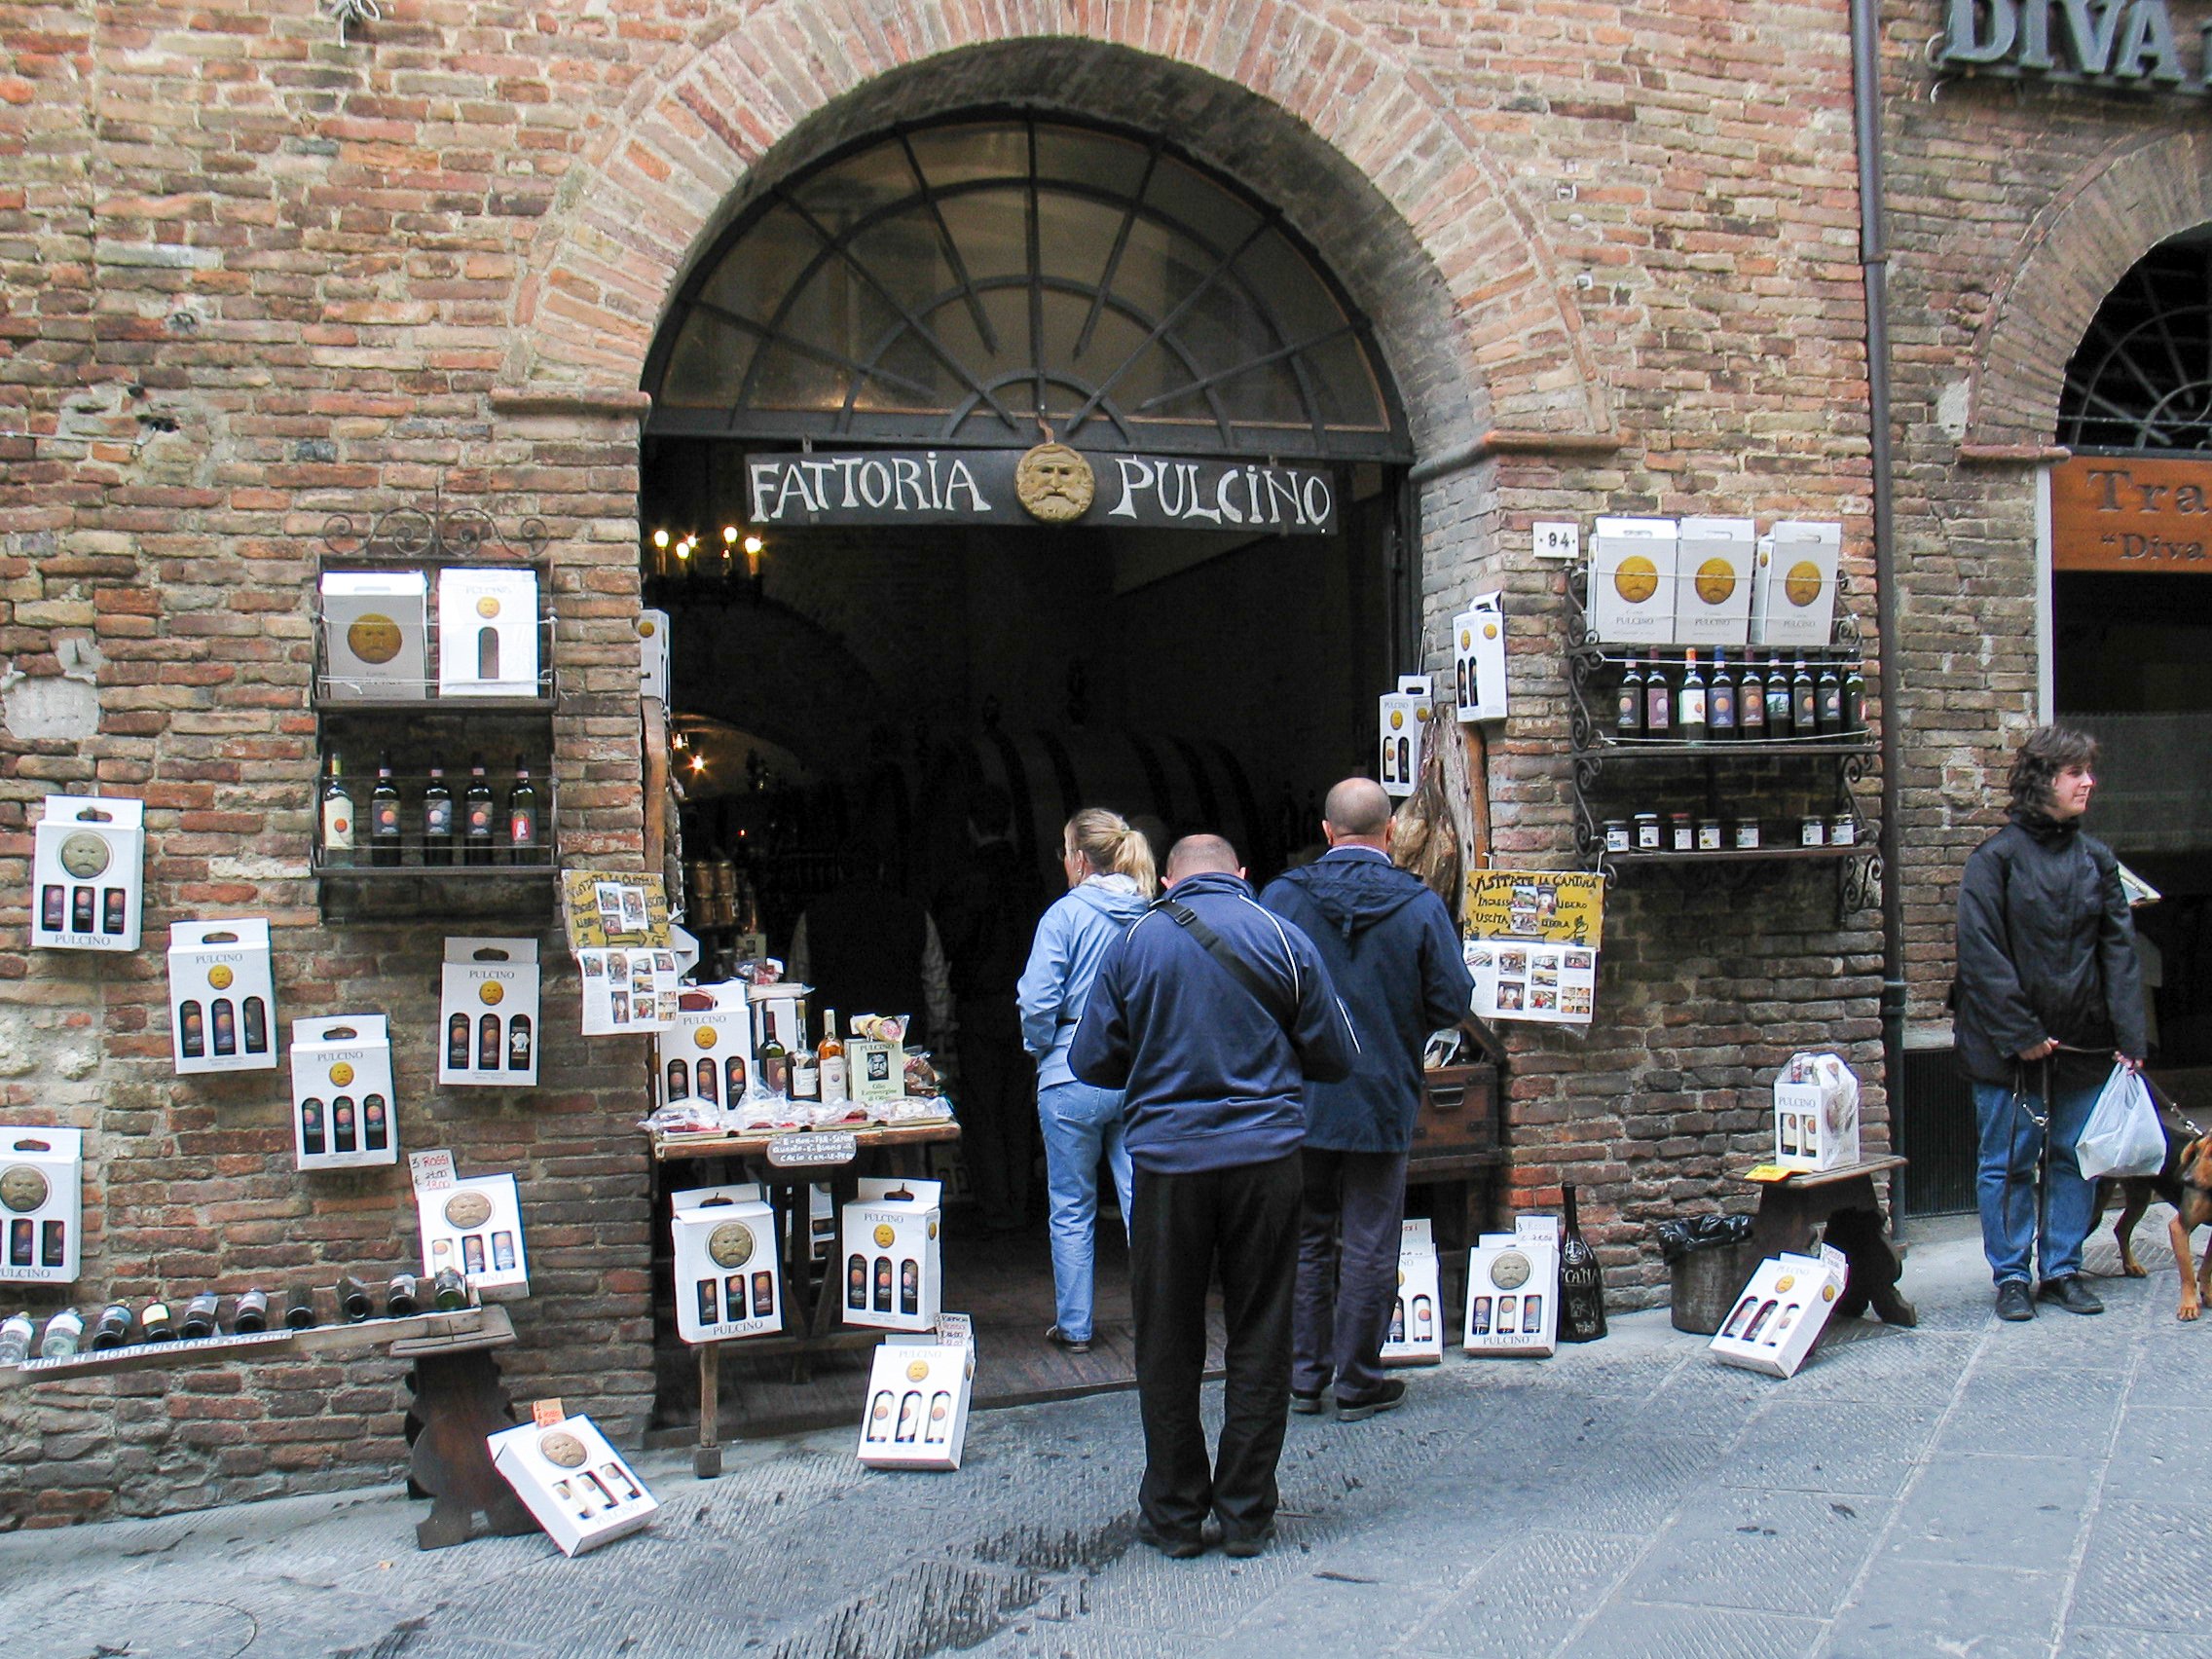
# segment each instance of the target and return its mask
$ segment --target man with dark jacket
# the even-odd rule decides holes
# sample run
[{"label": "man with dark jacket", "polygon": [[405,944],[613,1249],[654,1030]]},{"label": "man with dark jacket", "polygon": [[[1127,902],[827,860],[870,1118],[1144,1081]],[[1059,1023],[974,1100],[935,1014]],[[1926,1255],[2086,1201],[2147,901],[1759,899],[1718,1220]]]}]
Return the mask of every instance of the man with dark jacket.
[{"label": "man with dark jacket", "polygon": [[[2147,1044],[2131,922],[2114,855],[2079,828],[2094,786],[2095,741],[2082,733],[2048,725],[2030,734],[2009,774],[2010,822],[1979,846],[1967,861],[1958,901],[1955,1051],[1972,1081],[1979,1129],[1977,1198],[2000,1318],[2029,1320],[2037,1236],[2036,1167],[2047,1134],[2047,1174],[2041,1237],[2042,1291],[2071,1312],[2098,1314],[2103,1305],[2079,1279],[2083,1244],[2094,1219],[2095,1183],[2080,1173],[2075,1146],[2114,1063],[2139,1069]],[[2039,1128],[2030,1113],[2047,1113],[2047,1128]]]},{"label": "man with dark jacket", "polygon": [[[1228,1554],[1257,1556],[1272,1532],[1288,1391],[1305,1080],[1345,1079],[1359,1048],[1313,943],[1255,903],[1228,841],[1202,834],[1176,843],[1165,866],[1166,897],[1134,923],[1101,965],[1068,1058],[1075,1076],[1093,1087],[1125,1090],[1125,1144],[1134,1165],[1131,1268],[1137,1382],[1149,1463],[1140,1488],[1140,1537],[1180,1560],[1203,1553],[1206,1521],[1217,1518]],[[1224,1426],[1211,1472],[1199,1411],[1208,1284],[1218,1261],[1226,1322]]]},{"label": "man with dark jacket", "polygon": [[1335,785],[1325,800],[1323,830],[1331,850],[1316,863],[1288,872],[1270,885],[1261,901],[1311,938],[1364,1042],[1349,1079],[1309,1086],[1303,1166],[1304,1200],[1294,1321],[1291,1408],[1304,1414],[1323,1411],[1332,1382],[1339,1420],[1356,1421],[1401,1403],[1407,1386],[1382,1373],[1380,1350],[1395,1297],[1406,1167],[1419,1100],[1421,1055],[1430,1031],[1456,1024],[1468,1012],[1473,987],[1447,909],[1428,886],[1389,861],[1393,823],[1389,798],[1378,784],[1361,776]]}]

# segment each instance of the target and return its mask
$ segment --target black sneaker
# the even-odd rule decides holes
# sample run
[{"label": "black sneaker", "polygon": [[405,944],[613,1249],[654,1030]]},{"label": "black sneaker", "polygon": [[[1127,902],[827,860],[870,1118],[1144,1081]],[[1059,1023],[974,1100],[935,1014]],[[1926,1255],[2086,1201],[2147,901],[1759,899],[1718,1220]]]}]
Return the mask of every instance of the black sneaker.
[{"label": "black sneaker", "polygon": [[1069,1338],[1056,1324],[1049,1327],[1045,1335],[1047,1341],[1072,1354],[1088,1354],[1092,1345],[1089,1339]]},{"label": "black sneaker", "polygon": [[2003,1320],[2017,1322],[2031,1320],[2036,1316],[2027,1285],[2024,1281],[2007,1280],[1997,1286],[1995,1306],[1997,1316]]},{"label": "black sneaker", "polygon": [[1344,1423],[1363,1420],[1381,1412],[1391,1410],[1403,1403],[1408,1387],[1403,1381],[1392,1379],[1384,1381],[1372,1395],[1354,1401],[1340,1394],[1337,1398],[1337,1419]]},{"label": "black sneaker", "polygon": [[1308,1393],[1292,1389],[1290,1397],[1290,1411],[1298,1415],[1321,1415],[1327,1410],[1327,1402],[1322,1391]]},{"label": "black sneaker", "polygon": [[2056,1303],[2067,1311],[2083,1315],[2101,1314],[2105,1310],[2103,1303],[2074,1274],[2044,1282],[2041,1291],[2042,1296]]}]

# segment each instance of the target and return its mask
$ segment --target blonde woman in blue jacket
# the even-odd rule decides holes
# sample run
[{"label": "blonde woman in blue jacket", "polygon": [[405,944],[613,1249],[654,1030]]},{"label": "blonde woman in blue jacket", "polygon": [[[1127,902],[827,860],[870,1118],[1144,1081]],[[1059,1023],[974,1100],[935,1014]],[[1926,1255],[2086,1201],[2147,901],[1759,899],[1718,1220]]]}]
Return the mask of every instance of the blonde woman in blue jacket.
[{"label": "blonde woman in blue jacket", "polygon": [[1125,1230],[1131,1210],[1132,1166],[1124,1142],[1123,1094],[1077,1081],[1067,1059],[1093,980],[1109,948],[1145,911],[1158,886],[1153,856],[1146,838],[1116,813],[1093,807],[1077,813],[1063,829],[1062,864],[1069,889],[1042,917],[1017,992],[1024,1047],[1039,1064],[1039,1119],[1047,1154],[1051,1245],[1055,1284],[1056,1322],[1046,1332],[1049,1340],[1071,1352],[1088,1352],[1092,1335],[1098,1165],[1103,1156],[1111,1168]]}]

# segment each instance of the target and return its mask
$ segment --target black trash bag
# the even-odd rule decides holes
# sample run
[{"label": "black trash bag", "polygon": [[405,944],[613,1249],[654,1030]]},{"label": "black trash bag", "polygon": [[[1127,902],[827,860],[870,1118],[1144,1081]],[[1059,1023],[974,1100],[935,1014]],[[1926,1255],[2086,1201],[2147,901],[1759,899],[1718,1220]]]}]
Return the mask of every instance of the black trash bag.
[{"label": "black trash bag", "polygon": [[1688,1253],[1749,1242],[1752,1230],[1752,1218],[1748,1215],[1724,1215],[1710,1214],[1659,1223],[1655,1230],[1665,1262],[1671,1263]]}]

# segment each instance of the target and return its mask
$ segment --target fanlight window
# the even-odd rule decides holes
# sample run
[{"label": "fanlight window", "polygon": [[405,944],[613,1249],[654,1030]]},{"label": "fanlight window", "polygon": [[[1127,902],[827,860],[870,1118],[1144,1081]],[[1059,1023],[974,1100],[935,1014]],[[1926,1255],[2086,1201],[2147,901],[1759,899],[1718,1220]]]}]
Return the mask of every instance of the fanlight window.
[{"label": "fanlight window", "polygon": [[684,286],[647,366],[652,430],[663,434],[879,439],[1026,447],[1040,438],[1040,419],[1062,440],[1092,449],[1404,459],[1404,431],[1365,322],[1273,211],[1154,140],[1013,115],[892,131],[775,187],[739,222]]},{"label": "fanlight window", "polygon": [[2127,273],[2105,299],[2070,363],[2060,401],[2057,441],[2072,448],[2174,453],[2212,450],[2212,240],[2196,234],[2156,247]]}]

